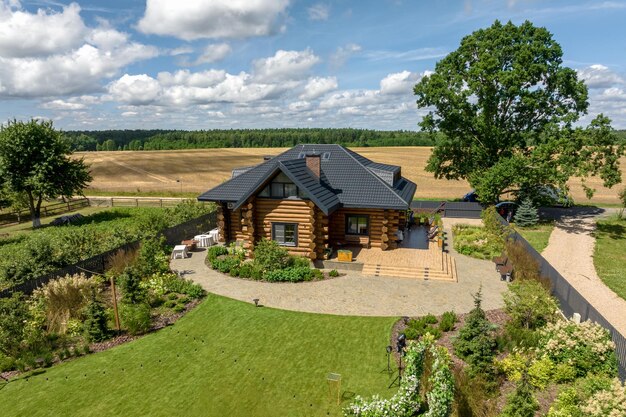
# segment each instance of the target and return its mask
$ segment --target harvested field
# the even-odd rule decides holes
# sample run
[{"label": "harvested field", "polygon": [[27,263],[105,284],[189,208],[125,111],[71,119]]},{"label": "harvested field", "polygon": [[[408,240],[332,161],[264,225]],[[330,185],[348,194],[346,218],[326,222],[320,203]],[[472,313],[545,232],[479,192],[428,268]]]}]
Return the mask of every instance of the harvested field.
[{"label": "harvested field", "polygon": [[[236,167],[253,165],[263,162],[263,155],[275,155],[285,150],[281,148],[226,148],[222,149],[210,149],[163,151],[91,152],[77,153],[76,156],[81,157],[90,165],[94,179],[90,188],[104,191],[153,192],[202,192],[230,178],[231,170]],[[464,181],[435,180],[424,168],[432,148],[428,147],[369,147],[351,149],[377,162],[401,165],[404,176],[417,183],[416,198],[432,198],[453,199],[462,197],[471,187]],[[601,186],[601,180],[594,178],[587,182],[592,187],[598,189],[592,203],[618,203],[617,189],[609,190]],[[571,180],[572,195],[577,203],[588,203],[579,180]],[[622,172],[626,167],[626,158],[621,158]]]}]

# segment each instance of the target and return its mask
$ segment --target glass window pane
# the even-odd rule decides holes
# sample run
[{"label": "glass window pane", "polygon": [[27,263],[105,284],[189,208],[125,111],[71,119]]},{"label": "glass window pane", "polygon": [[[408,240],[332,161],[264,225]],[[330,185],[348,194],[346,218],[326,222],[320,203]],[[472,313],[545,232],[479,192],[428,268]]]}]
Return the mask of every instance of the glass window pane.
[{"label": "glass window pane", "polygon": [[366,217],[359,217],[359,225],[358,230],[359,228],[359,234],[368,234],[368,218]]},{"label": "glass window pane", "polygon": [[269,185],[265,187],[259,194],[260,197],[270,197],[270,187]]},{"label": "glass window pane", "polygon": [[284,226],[285,237],[284,235],[284,243],[288,243],[295,244],[296,242],[296,228],[294,224],[288,224]]},{"label": "glass window pane", "polygon": [[285,193],[285,197],[296,197],[297,195],[297,186],[294,184],[284,184]]},{"label": "glass window pane", "polygon": [[280,243],[284,243],[285,233],[284,225],[280,224],[276,224],[275,226],[274,224],[274,234],[273,239]]},{"label": "glass window pane", "polygon": [[357,234],[358,232],[357,226],[358,227],[356,220],[358,220],[354,217],[350,216],[347,219],[348,224],[347,227],[347,233],[352,234]]},{"label": "glass window pane", "polygon": [[271,196],[280,198],[284,197],[283,183],[272,183],[271,186]]}]

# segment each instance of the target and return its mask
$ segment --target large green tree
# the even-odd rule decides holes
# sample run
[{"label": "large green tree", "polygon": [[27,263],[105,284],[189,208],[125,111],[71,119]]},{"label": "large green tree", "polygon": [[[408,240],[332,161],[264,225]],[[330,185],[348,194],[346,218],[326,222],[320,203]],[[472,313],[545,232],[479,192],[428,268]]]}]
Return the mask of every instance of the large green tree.
[{"label": "large green tree", "polygon": [[34,227],[40,226],[41,205],[44,199],[51,199],[61,197],[69,198],[74,195],[81,194],[83,190],[91,180],[88,168],[84,162],[70,157],[71,152],[68,143],[59,132],[55,130],[51,121],[39,121],[34,119],[27,122],[13,120],[0,127],[0,177],[4,187],[14,194],[26,195]]},{"label": "large green tree", "polygon": [[[495,201],[504,192],[528,192],[537,187],[550,184],[567,189],[566,181],[573,176],[587,177],[598,174],[604,181],[604,185],[610,187],[620,182],[619,157],[623,152],[623,146],[616,146],[617,140],[606,117],[599,115],[587,128],[575,127],[575,123],[588,109],[588,93],[584,82],[578,79],[575,71],[562,65],[562,50],[547,29],[537,27],[527,21],[517,27],[510,22],[503,25],[497,20],[491,27],[479,30],[462,39],[460,47],[437,63],[434,73],[423,78],[414,88],[418,106],[430,109],[420,124],[423,130],[443,133],[428,162],[427,170],[439,178],[469,180],[484,202]],[[586,188],[588,197],[594,190]]]}]

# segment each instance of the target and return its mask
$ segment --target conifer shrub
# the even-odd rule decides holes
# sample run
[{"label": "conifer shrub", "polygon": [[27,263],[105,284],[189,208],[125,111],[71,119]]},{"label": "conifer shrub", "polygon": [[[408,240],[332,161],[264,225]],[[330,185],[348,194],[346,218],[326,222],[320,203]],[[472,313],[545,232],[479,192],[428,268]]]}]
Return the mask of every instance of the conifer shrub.
[{"label": "conifer shrub", "polygon": [[522,201],[514,217],[514,221],[516,226],[523,227],[530,227],[534,226],[538,223],[539,219],[538,210],[533,204],[531,199],[527,198]]}]

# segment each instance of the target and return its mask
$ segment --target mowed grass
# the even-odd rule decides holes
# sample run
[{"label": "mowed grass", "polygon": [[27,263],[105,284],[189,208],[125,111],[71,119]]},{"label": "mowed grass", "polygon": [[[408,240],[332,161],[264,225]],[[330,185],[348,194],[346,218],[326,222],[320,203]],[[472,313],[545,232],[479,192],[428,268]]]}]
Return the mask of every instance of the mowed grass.
[{"label": "mowed grass", "polygon": [[523,237],[527,240],[532,247],[540,253],[547,247],[549,240],[551,234],[554,228],[554,224],[551,220],[550,222],[546,222],[540,223],[532,227],[515,227],[515,230]]},{"label": "mowed grass", "polygon": [[[121,346],[50,368],[42,374],[12,381],[0,391],[1,416],[165,416],[169,417],[220,416],[339,416],[354,394],[391,396],[397,388],[387,389],[393,375],[386,374],[386,347],[389,343],[390,331],[395,319],[321,315],[286,311],[261,307],[210,294],[204,302],[172,326]],[[331,371],[342,375],[342,402],[339,406],[329,396],[326,377]]]},{"label": "mowed grass", "polygon": [[[225,148],[221,149],[208,149],[165,151],[90,152],[76,153],[76,157],[83,158],[90,166],[94,180],[91,185],[94,190],[106,192],[118,192],[122,191],[142,195],[147,192],[163,195],[185,195],[204,192],[230,178],[232,169],[236,167],[255,165],[261,163],[264,155],[276,155],[287,149],[281,148]],[[364,147],[366,148],[350,148],[373,161],[401,166],[403,175],[417,184],[416,198],[453,199],[460,198],[471,189],[467,181],[450,181],[442,179],[435,179],[432,174],[425,171],[426,162],[432,151],[432,147]],[[616,191],[602,187],[600,178],[592,178],[586,183],[597,190],[592,202],[597,204],[606,203],[619,203]],[[574,199],[578,203],[589,203],[585,196],[580,180],[574,179],[569,182]],[[622,172],[626,175],[626,157],[622,157],[621,162]]]},{"label": "mowed grass", "polygon": [[597,272],[602,281],[620,297],[626,300],[626,219],[619,220],[615,218],[597,221],[597,228],[595,233],[596,241],[594,256],[594,264]]}]

